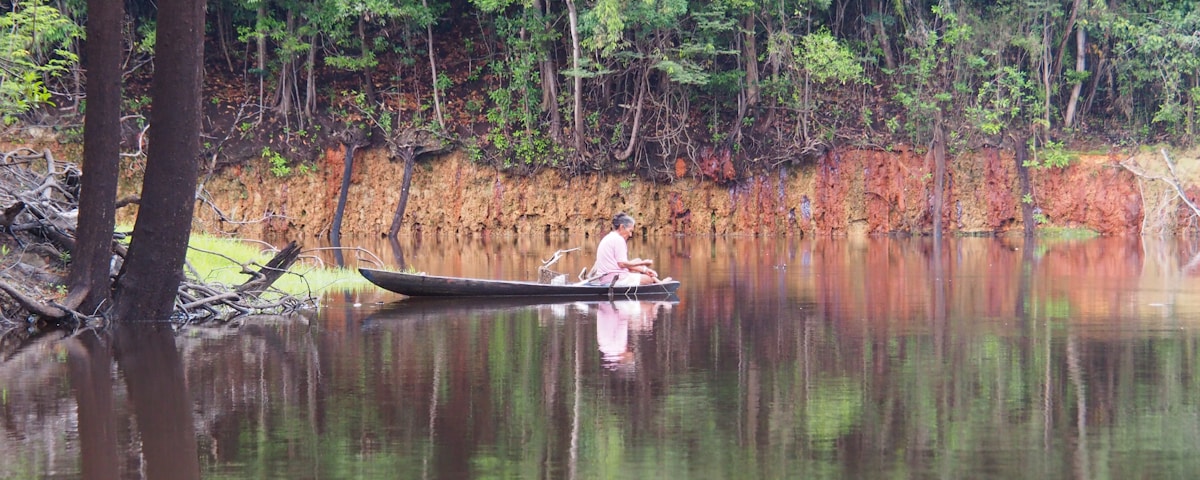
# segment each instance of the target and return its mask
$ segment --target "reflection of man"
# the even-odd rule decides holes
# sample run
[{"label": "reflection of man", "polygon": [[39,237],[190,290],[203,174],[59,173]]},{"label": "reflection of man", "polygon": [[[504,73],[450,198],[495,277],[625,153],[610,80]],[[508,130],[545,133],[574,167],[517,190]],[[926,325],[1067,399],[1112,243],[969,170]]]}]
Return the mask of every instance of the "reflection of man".
[{"label": "reflection of man", "polygon": [[614,301],[599,304],[597,310],[597,342],[605,367],[613,369],[632,368],[634,360],[633,354],[628,348],[629,331],[648,331],[652,329],[654,320],[657,313],[658,302]]},{"label": "reflection of man", "polygon": [[614,368],[624,363],[632,363],[632,353],[628,351],[628,341],[629,323],[627,318],[619,314],[615,306],[611,303],[606,302],[598,305],[597,314],[597,341],[604,366]]}]

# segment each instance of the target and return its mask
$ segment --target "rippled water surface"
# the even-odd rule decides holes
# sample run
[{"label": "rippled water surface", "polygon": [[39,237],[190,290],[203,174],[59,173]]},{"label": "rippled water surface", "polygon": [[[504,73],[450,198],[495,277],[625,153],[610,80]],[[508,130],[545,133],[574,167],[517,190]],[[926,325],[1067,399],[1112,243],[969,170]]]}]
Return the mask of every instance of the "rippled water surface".
[{"label": "rippled water surface", "polygon": [[[239,328],[195,328],[180,333],[173,349],[147,349],[154,338],[88,334],[41,340],[0,362],[0,478],[138,478],[198,466],[204,478],[554,478],[1192,478],[1200,469],[1200,256],[1200,242],[1127,238],[1030,244],[1014,239],[773,239],[685,237],[634,241],[631,254],[655,258],[657,271],[683,281],[677,297],[661,301],[620,299],[555,303],[468,300],[416,301],[374,289],[327,295],[320,310],[300,318],[251,319]],[[442,275],[533,280],[540,262],[559,248],[583,246],[555,267],[573,276],[591,263],[590,240],[424,241],[392,247],[361,242],[391,265]]]}]

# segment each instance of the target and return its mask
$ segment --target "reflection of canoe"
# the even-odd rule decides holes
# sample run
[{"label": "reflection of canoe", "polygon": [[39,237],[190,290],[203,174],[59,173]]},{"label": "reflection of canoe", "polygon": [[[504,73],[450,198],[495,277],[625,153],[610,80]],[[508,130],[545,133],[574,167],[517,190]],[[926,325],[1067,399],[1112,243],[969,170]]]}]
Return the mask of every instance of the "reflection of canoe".
[{"label": "reflection of canoe", "polygon": [[611,287],[607,285],[574,284],[556,285],[522,281],[492,280],[413,274],[361,268],[360,272],[367,280],[384,289],[407,296],[460,297],[572,297],[651,298],[669,296],[681,286],[678,280],[657,284],[629,287]]},{"label": "reflection of canoe", "polygon": [[[540,297],[413,297],[385,305],[382,309],[369,316],[368,320],[392,320],[420,318],[521,311],[552,311],[559,314],[563,314],[572,309],[582,312],[590,311],[598,304],[612,302],[599,297],[568,297],[562,296]],[[679,297],[673,294],[662,296],[655,296],[652,301],[643,302],[655,305],[673,305],[679,303]],[[614,300],[618,304],[636,301],[630,300]]]}]

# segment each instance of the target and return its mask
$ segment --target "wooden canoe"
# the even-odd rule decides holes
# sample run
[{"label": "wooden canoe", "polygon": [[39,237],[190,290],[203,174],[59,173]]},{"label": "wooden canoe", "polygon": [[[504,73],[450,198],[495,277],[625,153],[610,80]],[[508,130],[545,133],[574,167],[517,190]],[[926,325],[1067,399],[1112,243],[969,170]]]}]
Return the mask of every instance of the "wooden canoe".
[{"label": "wooden canoe", "polygon": [[628,287],[612,287],[608,285],[580,284],[555,285],[524,281],[492,280],[405,273],[365,268],[359,268],[360,274],[372,283],[386,290],[413,297],[566,297],[649,298],[671,296],[679,287],[681,282],[673,281],[656,284]]}]

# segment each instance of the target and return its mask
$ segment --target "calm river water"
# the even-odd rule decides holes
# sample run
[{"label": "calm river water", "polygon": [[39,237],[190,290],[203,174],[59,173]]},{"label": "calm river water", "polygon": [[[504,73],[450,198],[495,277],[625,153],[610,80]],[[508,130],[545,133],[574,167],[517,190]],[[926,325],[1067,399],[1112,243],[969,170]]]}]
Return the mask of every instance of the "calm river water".
[{"label": "calm river water", "polygon": [[[657,302],[625,300],[550,304],[468,301],[416,302],[373,289],[327,295],[322,308],[299,319],[253,319],[238,328],[189,328],[176,338],[177,349],[131,357],[121,351],[142,340],[106,340],[88,332],[66,340],[45,338],[0,362],[0,478],[137,478],[198,464],[204,478],[322,479],[425,478],[635,479],[650,478],[1193,478],[1200,468],[1200,241],[1113,239],[1025,243],[1019,239],[832,239],[684,238],[634,240],[630,253],[655,259],[657,271],[683,281],[678,298]],[[385,244],[364,244],[390,263],[442,275],[532,280],[541,261],[558,248],[584,246],[555,267],[573,275],[590,263],[590,240],[425,241],[404,243],[399,256]]]}]

